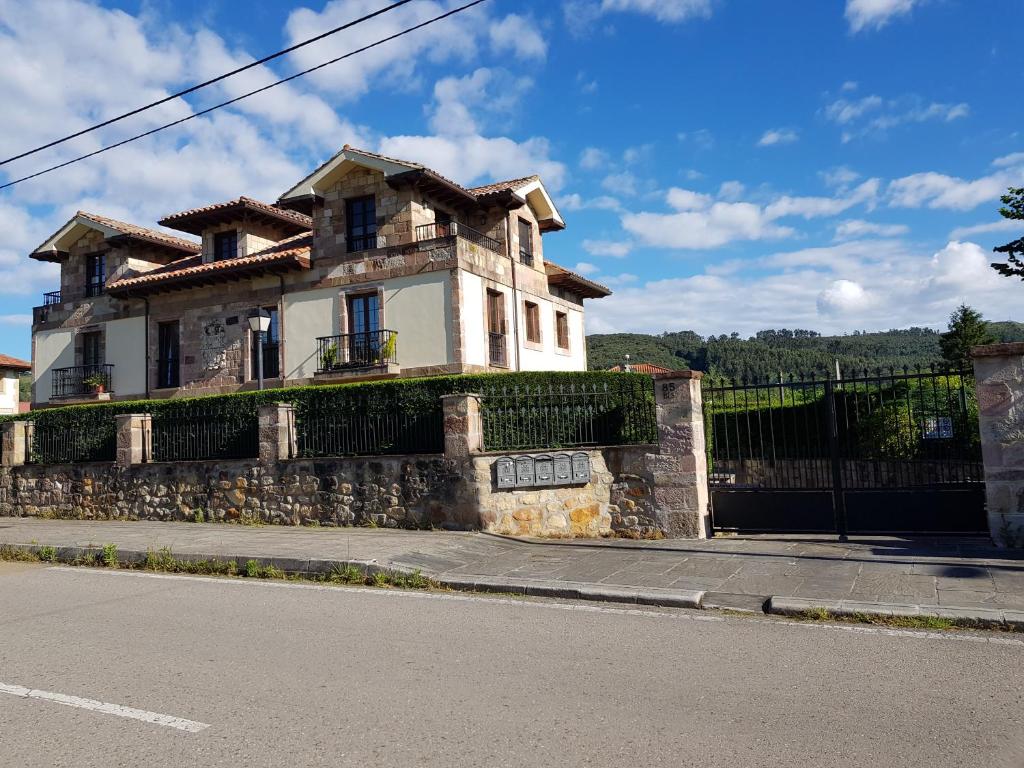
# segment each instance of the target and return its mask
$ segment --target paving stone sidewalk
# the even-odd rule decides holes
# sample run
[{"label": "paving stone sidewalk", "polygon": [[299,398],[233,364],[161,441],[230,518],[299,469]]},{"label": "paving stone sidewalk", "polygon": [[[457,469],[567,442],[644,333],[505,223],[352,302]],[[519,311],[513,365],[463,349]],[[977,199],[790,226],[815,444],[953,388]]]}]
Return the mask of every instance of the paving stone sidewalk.
[{"label": "paving stone sidewalk", "polygon": [[1024,555],[994,548],[983,539],[934,539],[860,538],[843,544],[826,537],[769,536],[687,541],[578,540],[561,542],[516,540],[476,533],[234,526],[219,524],[43,520],[28,518],[0,518],[0,544],[84,547],[115,543],[120,551],[143,551],[168,547],[179,557],[219,556],[236,559],[353,560],[378,563],[381,567],[414,568],[435,579],[467,583],[480,578],[514,586],[560,585],[598,590],[643,589],[707,592],[705,603],[753,607],[770,596],[983,609],[1024,610]]}]

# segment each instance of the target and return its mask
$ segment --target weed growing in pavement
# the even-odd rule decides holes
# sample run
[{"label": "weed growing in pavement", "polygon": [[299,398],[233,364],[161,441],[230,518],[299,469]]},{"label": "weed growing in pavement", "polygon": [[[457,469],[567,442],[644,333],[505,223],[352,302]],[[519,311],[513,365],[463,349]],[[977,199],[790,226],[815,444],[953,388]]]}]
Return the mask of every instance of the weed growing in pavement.
[{"label": "weed growing in pavement", "polygon": [[205,523],[205,515],[204,510],[200,509],[196,509],[193,513],[193,521],[197,523]]},{"label": "weed growing in pavement", "polygon": [[30,551],[4,544],[6,545],[0,545],[0,560],[18,562],[30,562],[38,560],[38,556]]},{"label": "weed growing in pavement", "polygon": [[38,557],[41,562],[52,562],[56,561],[57,553],[56,548],[52,546],[42,546],[38,552]]},{"label": "weed growing in pavement", "polygon": [[816,621],[829,621],[839,623],[855,623],[903,629],[945,630],[960,629],[1002,629],[1012,631],[1018,631],[1011,627],[1003,625],[989,625],[985,623],[966,619],[955,619],[933,616],[915,616],[909,617],[876,615],[863,613],[845,614],[834,614],[821,607],[807,610],[791,618]]},{"label": "weed growing in pavement", "polygon": [[118,566],[118,554],[116,544],[109,543],[104,545],[103,544],[101,556],[103,564],[107,567],[113,568]]},{"label": "weed growing in pavement", "polygon": [[383,571],[376,571],[371,578],[371,584],[376,587],[382,587],[389,586],[390,584],[387,573]]}]

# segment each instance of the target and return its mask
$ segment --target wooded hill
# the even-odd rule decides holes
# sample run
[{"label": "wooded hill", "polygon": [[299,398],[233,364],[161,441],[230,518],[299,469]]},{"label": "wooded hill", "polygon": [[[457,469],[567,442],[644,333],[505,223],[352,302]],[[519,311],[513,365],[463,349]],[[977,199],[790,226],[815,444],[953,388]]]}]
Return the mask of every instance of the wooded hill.
[{"label": "wooded hill", "polygon": [[[675,369],[691,368],[730,378],[776,378],[781,374],[822,373],[833,370],[836,358],[844,374],[880,367],[927,366],[942,360],[939,345],[940,332],[927,328],[914,327],[883,332],[854,332],[848,335],[824,336],[814,331],[780,329],[764,330],[745,340],[736,334],[703,337],[691,331],[667,332],[660,335],[636,334],[596,334],[587,337],[589,365],[593,369],[607,369],[622,362],[627,353],[633,363],[647,362]],[[989,329],[998,341],[1024,341],[1024,322],[989,322]]]}]

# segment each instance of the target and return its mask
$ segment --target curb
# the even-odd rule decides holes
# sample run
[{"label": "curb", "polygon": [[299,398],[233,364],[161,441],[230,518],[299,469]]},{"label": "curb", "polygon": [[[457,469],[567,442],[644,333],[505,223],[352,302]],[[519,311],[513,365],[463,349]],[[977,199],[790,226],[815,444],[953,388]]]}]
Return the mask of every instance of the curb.
[{"label": "curb", "polygon": [[1024,628],[1024,611],[1001,609],[943,607],[931,605],[863,602],[848,600],[834,600],[773,596],[768,600],[767,613],[786,616],[801,616],[810,611],[827,611],[830,615],[843,617],[868,616],[899,618],[936,618],[947,619],[959,624],[983,627],[1007,627],[1020,630]]},{"label": "curb", "polygon": [[[499,577],[442,577],[420,570],[422,575],[438,585],[459,591],[525,595],[529,596],[698,609],[702,607],[704,591],[649,588],[628,588],[545,580],[516,580]],[[183,561],[236,562],[239,566],[253,560],[262,567],[271,565],[287,574],[312,576],[327,574],[337,569],[353,566],[361,569],[371,576],[379,571],[410,575],[418,569],[398,564],[382,564],[375,560],[336,560],[287,558],[262,556],[177,552],[171,552],[175,560]],[[56,553],[55,562],[67,564],[86,555],[99,555],[103,546],[84,547],[53,547]],[[136,564],[145,562],[150,550],[117,550],[119,562]],[[4,543],[5,546],[38,555],[45,545]]]}]

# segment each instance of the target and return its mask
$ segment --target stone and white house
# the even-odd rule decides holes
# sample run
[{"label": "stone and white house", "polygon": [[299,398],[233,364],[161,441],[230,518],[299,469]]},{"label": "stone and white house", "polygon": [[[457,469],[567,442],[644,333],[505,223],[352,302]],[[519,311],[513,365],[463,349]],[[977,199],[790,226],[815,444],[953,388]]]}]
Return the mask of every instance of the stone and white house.
[{"label": "stone and white house", "polygon": [[34,309],[32,336],[33,403],[40,406],[104,399],[156,398],[229,392],[256,387],[258,346],[247,319],[261,309],[271,316],[271,326],[261,343],[267,387],[404,376],[515,370],[585,370],[584,300],[609,295],[608,289],[546,259],[542,235],[564,229],[564,222],[539,177],[533,176],[467,189],[418,163],[393,159],[347,146],[271,204],[244,197],[171,215],[158,222],[189,239],[80,211],[31,254],[32,258],[61,264],[61,286]]},{"label": "stone and white house", "polygon": [[19,388],[20,377],[31,369],[31,363],[0,353],[0,415],[18,414],[20,410],[19,405],[20,401]]}]

